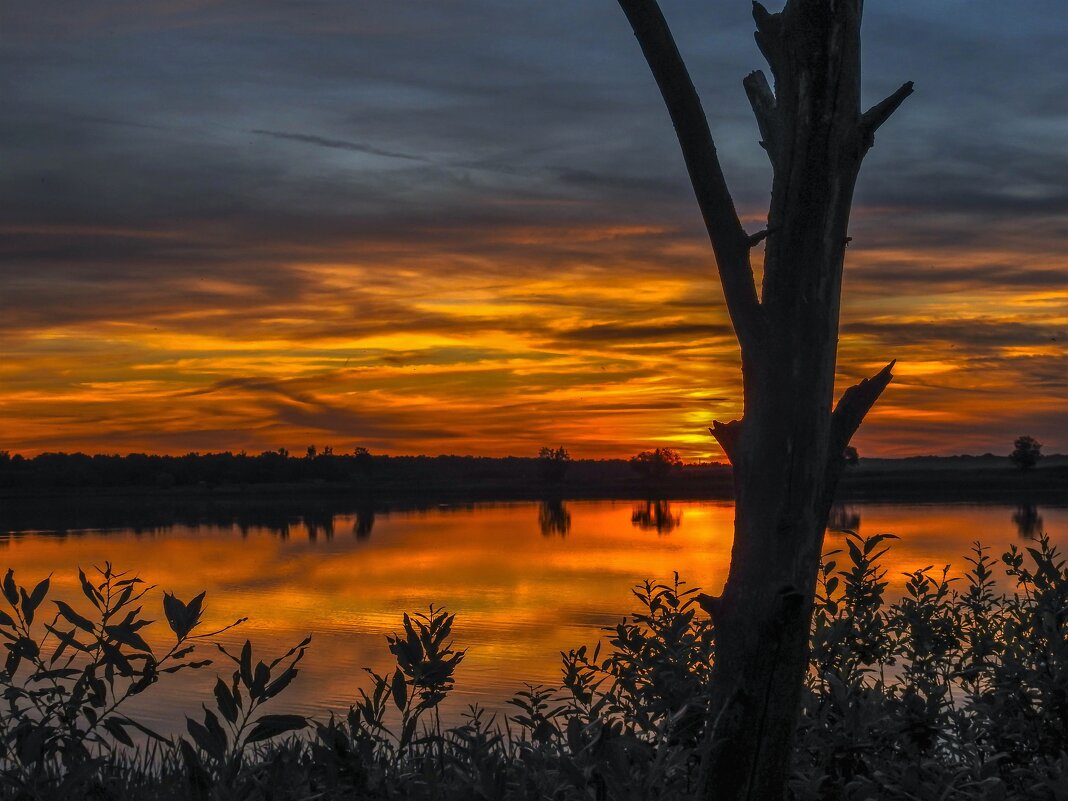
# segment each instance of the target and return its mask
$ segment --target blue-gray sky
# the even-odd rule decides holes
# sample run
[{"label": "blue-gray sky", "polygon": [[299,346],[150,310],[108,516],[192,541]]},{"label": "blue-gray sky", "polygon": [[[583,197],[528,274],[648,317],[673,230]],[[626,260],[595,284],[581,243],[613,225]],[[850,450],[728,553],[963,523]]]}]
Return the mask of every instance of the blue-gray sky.
[{"label": "blue-gray sky", "polygon": [[[613,0],[361,2],[41,2],[0,7],[0,419],[0,447],[15,450],[201,450],[362,444],[391,452],[527,453],[560,441],[579,455],[609,455],[666,443],[693,457],[719,456],[704,427],[739,412],[737,359],[708,248],[667,115],[624,17]],[[841,354],[841,383],[851,383],[896,356],[899,378],[857,438],[862,454],[1010,450],[1012,437],[1026,432],[1062,450],[1068,415],[1068,80],[1068,4],[1051,0],[1028,2],[867,2],[864,32],[865,97],[871,104],[910,78],[917,92],[881,131],[862,173],[852,224]],[[754,43],[748,2],[662,2],[702,97],[736,201],[753,231],[762,225],[770,175],[740,83],[746,72],[765,66]]]}]

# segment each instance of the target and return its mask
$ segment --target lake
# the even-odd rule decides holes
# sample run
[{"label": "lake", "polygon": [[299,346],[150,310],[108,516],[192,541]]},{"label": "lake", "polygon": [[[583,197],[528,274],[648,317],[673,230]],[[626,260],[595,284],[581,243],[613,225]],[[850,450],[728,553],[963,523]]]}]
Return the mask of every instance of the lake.
[{"label": "lake", "polygon": [[[162,616],[162,591],[172,592],[185,600],[206,589],[205,625],[219,627],[243,615],[250,620],[220,639],[237,647],[250,638],[259,658],[273,659],[311,632],[313,640],[300,676],[273,704],[276,712],[297,712],[324,717],[331,711],[346,711],[360,686],[368,687],[365,665],[382,673],[391,663],[383,635],[399,629],[401,612],[425,610],[431,602],[457,613],[454,642],[469,653],[457,672],[457,688],[443,710],[453,721],[474,702],[497,712],[509,709],[503,702],[526,683],[551,685],[558,680],[559,651],[595,642],[632,607],[631,586],[645,578],[669,578],[676,569],[686,581],[718,594],[728,568],[733,515],[730,502],[569,501],[447,506],[426,510],[297,517],[267,526],[166,526],[137,531],[133,529],[0,533],[0,567],[12,567],[20,584],[31,586],[53,572],[51,599],[62,599],[85,611],[76,570],[109,561],[157,586],[144,607],[159,622],[142,632],[150,642],[164,644],[170,635]],[[831,525],[871,534],[889,532],[901,537],[884,560],[892,590],[900,587],[903,570],[951,564],[960,569],[973,540],[982,540],[998,556],[1010,543],[1027,544],[1029,536],[1044,529],[1063,549],[1068,540],[1068,508],[1055,506],[899,505],[855,504],[836,509]],[[216,668],[228,672],[219,661],[198,673],[167,676],[129,707],[135,717],[168,732],[184,729],[183,714],[197,715],[202,701],[210,701]],[[825,550],[840,547],[843,534],[830,532]]]}]

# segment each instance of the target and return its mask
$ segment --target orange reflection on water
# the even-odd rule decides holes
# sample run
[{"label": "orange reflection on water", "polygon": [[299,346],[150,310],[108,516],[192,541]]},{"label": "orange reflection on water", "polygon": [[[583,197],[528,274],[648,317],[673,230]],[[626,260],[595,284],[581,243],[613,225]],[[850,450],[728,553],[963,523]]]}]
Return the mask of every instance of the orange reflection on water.
[{"label": "orange reflection on water", "polygon": [[[7,536],[0,554],[24,585],[54,572],[52,596],[83,606],[75,569],[110,560],[117,568],[134,569],[157,588],[145,609],[159,620],[162,590],[187,598],[207,589],[206,626],[220,626],[245,615],[251,618],[223,641],[237,644],[250,637],[263,658],[276,656],[311,632],[314,637],[302,675],[276,703],[279,708],[321,715],[349,707],[359,685],[367,686],[364,665],[382,672],[390,665],[383,636],[399,627],[400,613],[439,604],[456,613],[455,644],[470,651],[457,672],[457,689],[444,712],[453,716],[474,701],[496,710],[525,682],[551,684],[558,680],[560,650],[593,643],[632,606],[631,586],[645,578],[669,578],[676,569],[689,582],[718,593],[728,569],[733,513],[730,503],[672,503],[664,509],[630,502],[564,502],[548,507],[527,503],[382,514],[371,523],[366,516],[339,516],[326,528],[293,523],[286,534],[265,529],[175,527],[155,534],[93,531],[64,536],[37,534]],[[1021,542],[1013,518],[1035,521],[1065,542],[1068,509],[1042,507],[1029,517],[1010,507],[857,505],[841,511],[836,522],[867,534],[891,532],[901,537],[884,559],[892,589],[901,586],[903,571],[951,563],[961,569],[972,540],[983,539],[998,556],[1010,542]],[[168,677],[138,702],[138,713],[162,728],[179,729],[183,713],[195,714],[210,692],[219,663],[196,676]],[[163,622],[148,628],[153,645],[168,640]],[[826,549],[841,547],[843,534],[831,533]]]}]

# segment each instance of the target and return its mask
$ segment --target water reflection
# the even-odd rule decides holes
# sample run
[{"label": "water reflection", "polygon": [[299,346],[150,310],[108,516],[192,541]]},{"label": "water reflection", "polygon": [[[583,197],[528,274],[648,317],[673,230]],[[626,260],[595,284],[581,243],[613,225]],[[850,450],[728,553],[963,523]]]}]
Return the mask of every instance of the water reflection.
[{"label": "water reflection", "polygon": [[[251,619],[232,635],[238,649],[247,636],[263,654],[279,655],[310,633],[315,636],[300,677],[272,711],[319,715],[348,708],[363,680],[362,666],[383,672],[391,662],[383,636],[397,629],[401,613],[439,604],[456,613],[456,646],[470,650],[457,675],[457,691],[449,703],[457,718],[467,704],[477,702],[494,711],[509,711],[502,702],[526,683],[558,684],[560,651],[595,642],[632,607],[631,586],[645,578],[663,579],[677,569],[688,584],[718,594],[727,575],[735,510],[730,503],[547,501],[537,503],[435,506],[405,511],[357,504],[346,514],[330,515],[323,509],[215,509],[218,526],[198,517],[188,524],[154,518],[151,525],[107,531],[69,530],[67,537],[39,534],[0,534],[0,569],[14,568],[20,582],[31,583],[53,573],[53,598],[84,606],[76,571],[109,560],[120,569],[130,569],[158,588],[144,610],[160,622],[163,590],[187,599],[207,589],[205,626],[223,625],[247,614]],[[875,505],[858,503],[836,513],[836,524],[855,529],[862,515],[865,533],[892,532],[900,536],[884,559],[890,597],[901,591],[903,572],[925,566],[952,564],[959,575],[972,542],[980,538],[997,555],[1021,536],[1018,517],[1050,532],[1062,547],[1068,540],[1068,509],[1049,505],[1032,511],[1011,506]],[[145,698],[144,720],[181,732],[185,713],[195,713],[202,698],[211,699],[216,665],[188,678],[163,677],[159,689]],[[843,547],[841,533],[827,534],[826,550]],[[157,622],[144,634],[154,646],[151,630],[167,626]]]},{"label": "water reflection", "polygon": [[315,542],[321,534],[328,541],[332,539],[334,535],[334,514],[318,510],[304,515],[303,520],[306,531],[310,542]]},{"label": "water reflection", "polygon": [[857,506],[846,504],[834,504],[831,509],[827,527],[828,531],[860,533],[861,516]]},{"label": "water reflection", "polygon": [[1020,503],[1012,515],[1012,521],[1021,539],[1034,539],[1044,532],[1044,522],[1035,505],[1030,503]]},{"label": "water reflection", "polygon": [[654,530],[660,535],[668,534],[681,524],[682,512],[674,513],[669,502],[662,500],[656,500],[637,505],[632,512],[631,519],[632,524],[642,530]]},{"label": "water reflection", "polygon": [[543,500],[539,506],[538,522],[542,535],[549,537],[556,535],[564,537],[569,533],[571,526],[571,515],[563,501],[557,498]]},{"label": "water reflection", "polygon": [[369,538],[372,532],[375,521],[375,511],[373,507],[363,507],[356,511],[353,527],[353,533],[358,540],[365,540]]}]

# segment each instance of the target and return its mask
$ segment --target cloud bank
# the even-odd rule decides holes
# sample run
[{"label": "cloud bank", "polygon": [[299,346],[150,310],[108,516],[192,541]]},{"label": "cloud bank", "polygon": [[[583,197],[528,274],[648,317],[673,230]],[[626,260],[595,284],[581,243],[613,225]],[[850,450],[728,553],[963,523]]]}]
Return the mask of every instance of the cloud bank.
[{"label": "cloud bank", "polygon": [[[315,2],[175,2],[12,5],[0,12],[0,160],[0,449],[158,451],[360,445],[387,452],[533,453],[544,443],[564,443],[578,456],[626,455],[657,444],[679,448],[689,459],[721,457],[705,427],[740,414],[738,360],[707,245],[667,115],[623,16],[612,2]],[[1049,0],[1016,7],[984,0],[956,8],[905,0],[867,7],[864,92],[871,103],[909,78],[918,92],[882,131],[861,175],[847,263],[839,383],[844,387],[897,357],[899,376],[856,439],[862,455],[1004,450],[1022,432],[1064,450],[1068,322],[1068,55],[1061,43],[1068,7]],[[762,62],[752,39],[748,2],[695,5],[664,0],[701,94],[740,210],[755,231],[766,213],[769,174],[739,81]]]}]

